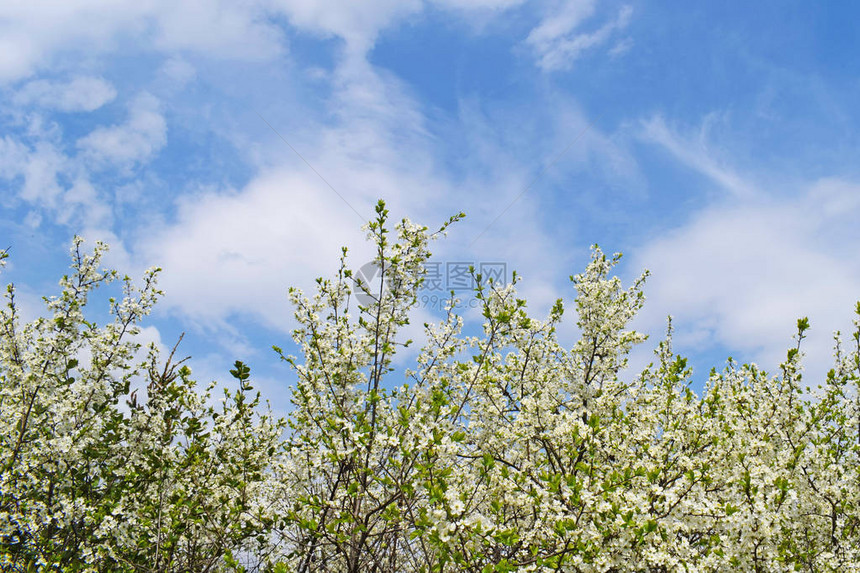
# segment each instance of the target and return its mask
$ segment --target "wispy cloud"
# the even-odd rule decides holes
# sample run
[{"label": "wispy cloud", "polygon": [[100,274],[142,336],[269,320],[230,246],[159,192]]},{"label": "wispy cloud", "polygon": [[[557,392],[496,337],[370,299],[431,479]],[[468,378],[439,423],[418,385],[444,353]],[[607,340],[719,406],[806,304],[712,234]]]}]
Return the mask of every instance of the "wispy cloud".
[{"label": "wispy cloud", "polygon": [[[350,262],[357,267],[373,258],[353,208],[365,218],[372,216],[375,201],[383,196],[395,214],[416,213],[415,205],[427,199],[411,190],[427,193],[439,187],[429,166],[424,118],[396,79],[377,72],[361,58],[345,58],[333,74],[332,118],[329,123],[312,122],[298,133],[285,129],[277,118],[265,118],[278,133],[283,133],[300,158],[258,116],[253,124],[261,150],[261,168],[240,188],[223,187],[192,190],[176,203],[176,216],[169,222],[146,226],[135,249],[145,265],[156,263],[165,268],[162,284],[169,294],[164,307],[208,330],[227,334],[231,344],[241,344],[241,335],[231,326],[231,319],[242,316],[287,334],[293,326],[292,313],[285,293],[289,285],[311,288],[315,277],[333,274],[342,245],[351,247]],[[348,205],[336,196],[340,193]]]},{"label": "wispy cloud", "polygon": [[684,136],[673,130],[668,126],[662,116],[657,115],[644,122],[641,134],[643,139],[659,145],[674,156],[678,161],[711,179],[732,195],[738,198],[750,198],[758,194],[756,188],[748,181],[736,173],[727,165],[721,162],[714,150],[710,149],[707,140],[707,120],[702,126],[698,133],[692,136]]},{"label": "wispy cloud", "polygon": [[617,31],[625,29],[629,24],[633,11],[631,6],[623,6],[614,18],[593,31],[581,33],[579,30],[583,22],[594,15],[596,4],[595,0],[571,0],[560,4],[542,20],[538,26],[531,31],[525,42],[533,51],[539,67],[545,71],[569,70],[585,52],[607,43]]},{"label": "wispy cloud", "polygon": [[[523,138],[522,124],[485,115],[479,108],[465,110],[450,132],[433,131],[421,107],[400,80],[357,58],[343,59],[332,74],[331,123],[314,124],[298,132],[287,132],[276,119],[266,118],[313,167],[312,171],[258,118],[259,136],[265,143],[265,167],[241,188],[202,189],[178,201],[175,219],[140,232],[141,242],[134,248],[147,264],[157,263],[165,269],[162,284],[169,295],[164,304],[178,314],[208,328],[230,331],[233,316],[251,317],[285,333],[292,328],[291,312],[285,296],[287,285],[311,286],[311,278],[332,273],[341,245],[351,246],[350,262],[357,267],[372,259],[355,215],[313,171],[319,172],[358,212],[370,217],[376,198],[386,198],[394,222],[404,215],[431,226],[462,210],[469,218],[452,230],[451,237],[433,246],[440,260],[503,261],[527,277],[524,287],[536,310],[548,307],[558,296],[551,283],[560,276],[555,264],[560,253],[546,229],[538,197],[525,197],[471,249],[468,243],[498,212],[498,206],[515,198],[546,157],[533,149],[536,140],[519,141],[520,148],[507,148],[507,144]],[[546,115],[530,120],[556,126],[545,156],[570,143],[571,132],[587,123],[572,101],[559,107],[548,105]],[[581,166],[594,160],[612,162],[617,151],[599,131],[562,162]],[[463,179],[439,166],[442,154],[463,152],[457,160],[473,167]],[[461,138],[454,150],[447,136]],[[565,173],[571,166],[555,165]]]},{"label": "wispy cloud", "polygon": [[42,108],[56,110],[63,112],[91,112],[101,107],[115,98],[117,94],[116,90],[111,83],[100,77],[86,76],[80,76],[67,81],[36,80],[29,82],[16,92],[12,98],[13,102],[19,105],[34,105]]}]

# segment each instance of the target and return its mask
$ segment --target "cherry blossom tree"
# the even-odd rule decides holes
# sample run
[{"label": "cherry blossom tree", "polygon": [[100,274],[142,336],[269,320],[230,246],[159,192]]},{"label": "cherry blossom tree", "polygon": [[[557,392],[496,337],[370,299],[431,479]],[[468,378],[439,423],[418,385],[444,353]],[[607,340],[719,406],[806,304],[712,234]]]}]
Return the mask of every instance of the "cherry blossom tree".
[{"label": "cherry blossom tree", "polygon": [[461,216],[453,217],[434,232],[405,220],[391,227],[382,201],[366,231],[376,249],[374,283],[350,269],[346,249],[333,279],[319,279],[311,296],[294,289],[296,357],[274,348],[293,371],[292,408],[285,420],[274,419],[251,384],[249,367],[237,360],[220,404],[213,404],[214,384],[198,390],[185,359],[138,343],[139,324],[158,300],[157,269],[147,271],[140,286],[122,278],[122,296],[108,301],[113,320],[100,327],[85,312],[92,291],[120,277],[101,267],[104,244],[87,253],[77,238],[72,249],[72,272],[61,280],[61,295],[45,299],[48,316],[22,325],[12,285],[0,317],[0,559],[7,570],[135,571],[468,572],[537,571],[600,572],[641,571],[851,571],[860,561],[860,306],[848,341],[836,333],[834,369],[814,388],[803,379],[802,343],[810,324],[802,318],[784,361],[770,374],[755,365],[732,362],[711,371],[699,395],[687,360],[673,351],[671,321],[650,365],[639,373],[629,370],[626,356],[646,338],[628,326],[644,303],[645,273],[626,288],[612,273],[621,255],[608,256],[595,246],[585,271],[571,278],[578,340],[568,348],[559,341],[556,328],[567,318],[561,298],[544,317],[535,317],[517,293],[519,278],[503,285],[476,274],[474,296],[482,312],[481,329],[465,329],[461,303],[452,295],[438,323],[425,323],[426,341],[408,368],[395,365],[394,356],[412,343],[403,334],[417,306],[431,243]]}]

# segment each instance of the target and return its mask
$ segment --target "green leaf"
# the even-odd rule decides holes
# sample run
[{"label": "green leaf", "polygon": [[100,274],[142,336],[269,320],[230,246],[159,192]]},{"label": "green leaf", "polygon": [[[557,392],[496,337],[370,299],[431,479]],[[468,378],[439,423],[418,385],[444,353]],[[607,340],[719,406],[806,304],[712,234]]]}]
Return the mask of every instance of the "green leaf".
[{"label": "green leaf", "polygon": [[241,382],[246,381],[250,376],[250,368],[242,362],[237,360],[234,364],[235,368],[229,371],[232,376]]}]

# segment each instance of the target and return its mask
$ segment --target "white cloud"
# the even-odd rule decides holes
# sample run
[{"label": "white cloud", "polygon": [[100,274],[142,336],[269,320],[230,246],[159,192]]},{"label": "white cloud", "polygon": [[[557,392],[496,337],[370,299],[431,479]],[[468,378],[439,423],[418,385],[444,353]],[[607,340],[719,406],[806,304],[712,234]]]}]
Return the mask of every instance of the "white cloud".
[{"label": "white cloud", "polygon": [[229,0],[187,0],[180,2],[161,0],[151,16],[156,23],[155,43],[161,49],[167,51],[189,50],[223,58],[263,60],[282,54],[284,50],[282,32],[269,18],[268,2],[261,0],[237,2]]},{"label": "white cloud", "polygon": [[0,139],[0,177],[8,179],[13,179],[21,174],[21,166],[26,162],[28,154],[28,150],[26,146],[19,141],[7,135]]},{"label": "white cloud", "polygon": [[365,2],[342,2],[338,0],[271,0],[274,7],[286,14],[293,26],[328,36],[337,36],[343,39],[350,53],[363,56],[373,45],[379,32],[394,22],[409,15],[419,12],[422,8],[422,0],[377,0]]},{"label": "white cloud", "polygon": [[96,189],[88,179],[80,178],[64,193],[64,209],[58,213],[57,220],[60,224],[67,224],[76,217],[75,224],[78,228],[85,227],[89,228],[102,226],[111,221],[112,213],[110,205],[100,198]]},{"label": "white cloud", "polygon": [[35,63],[41,59],[42,48],[36,38],[25,33],[15,32],[13,26],[4,27],[0,16],[0,82],[20,79],[33,74]]},{"label": "white cloud", "polygon": [[[485,133],[475,135],[476,148],[486,150],[486,158],[470,149],[463,163],[480,164],[481,172],[456,181],[438,162],[443,151],[420,105],[403,82],[369,64],[363,56],[381,30],[422,9],[420,3],[376,2],[353,6],[286,2],[267,4],[269,11],[283,10],[295,26],[345,38],[348,50],[329,76],[334,93],[328,101],[334,125],[304,125],[304,136],[285,134],[318,171],[364,215],[369,216],[376,198],[385,197],[396,221],[403,213],[431,226],[464,209],[471,217],[452,231],[452,238],[434,247],[441,254],[464,254],[490,261],[501,258],[527,275],[526,294],[541,308],[556,297],[551,284],[559,251],[543,227],[536,195],[524,197],[473,249],[469,242],[499,213],[500,207],[514,199],[540,167],[532,152],[521,158],[498,142],[499,132],[488,118]],[[357,267],[369,259],[356,215],[274,136],[261,173],[239,190],[206,190],[180,201],[172,223],[144,225],[135,239],[127,233],[110,239],[112,244],[126,238],[134,258],[165,267],[162,284],[167,294],[164,305],[204,326],[219,326],[228,331],[231,316],[262,318],[271,327],[289,329],[291,312],[285,294],[287,285],[307,282],[316,275],[331,275],[343,244],[359,251],[350,259]],[[128,168],[151,159],[166,144],[167,126],[158,101],[145,93],[130,105],[127,120],[95,129],[76,143],[87,169]],[[99,37],[107,45],[116,40],[116,29],[128,30],[131,38],[173,33],[162,16],[153,21],[157,3],[143,0],[133,25],[124,6]],[[609,154],[612,143],[592,132],[583,143],[589,151],[572,150],[575,162],[588,161],[591,153]],[[85,177],[68,177],[78,182],[68,194],[69,205],[97,200],[97,194]],[[172,56],[161,72],[180,81],[193,73],[180,56]],[[90,236],[110,237],[105,225],[88,222]],[[482,2],[482,8],[506,9],[514,2]],[[520,124],[503,127],[514,140]],[[570,134],[557,130],[562,144],[570,143]],[[167,50],[170,42],[158,42],[159,49]]]},{"label": "white cloud", "polygon": [[586,51],[606,43],[618,30],[622,30],[628,26],[633,10],[630,6],[622,7],[616,17],[592,32],[577,32],[583,22],[594,14],[597,0],[570,0],[561,3],[531,31],[525,42],[534,52],[539,67],[546,71],[565,70],[571,68],[576,60]]},{"label": "white cloud", "polygon": [[28,151],[25,161],[21,164],[19,174],[23,176],[24,181],[20,191],[21,198],[29,202],[39,204],[51,208],[56,207],[56,201],[62,192],[62,188],[58,181],[59,174],[68,167],[68,158],[48,142],[39,142],[34,148]]},{"label": "white cloud", "polygon": [[[17,197],[36,208],[26,215],[25,223],[35,229],[41,224],[44,214],[50,214],[53,222],[74,227],[77,231],[86,226],[109,224],[112,218],[111,207],[100,198],[97,191],[88,180],[86,172],[46,137],[29,146],[8,136],[0,140],[0,177],[17,184]],[[74,180],[70,187],[66,185],[65,180]]]},{"label": "white cloud", "polygon": [[826,179],[800,185],[800,192],[793,195],[765,193],[736,172],[710,157],[701,142],[691,141],[669,130],[660,120],[651,121],[646,129],[649,138],[674,154],[678,160],[720,184],[729,193],[676,228],[653,238],[633,253],[633,268],[649,268],[653,274],[646,288],[648,299],[639,326],[659,336],[667,314],[675,316],[677,350],[690,354],[718,344],[773,370],[784,357],[799,317],[808,316],[813,327],[805,344],[810,382],[819,382],[831,364],[832,330],[849,330],[854,302],[860,298],[860,257],[854,247],[860,240],[860,228],[855,223],[860,214],[860,184],[836,179]]},{"label": "white cloud", "polygon": [[196,78],[197,73],[195,68],[188,62],[184,59],[179,57],[172,57],[165,62],[161,67],[160,72],[177,87],[183,87]]},{"label": "white cloud", "polygon": [[78,140],[77,146],[85,156],[99,166],[113,163],[125,168],[136,163],[145,163],[155,155],[167,143],[167,129],[166,122],[160,110],[160,102],[149,94],[144,93],[133,100],[129,107],[129,117],[125,123],[108,127],[100,127]]},{"label": "white cloud", "polygon": [[445,10],[467,14],[471,24],[478,12],[490,14],[503,12],[524,3],[527,0],[370,0],[363,2],[343,2],[336,0],[271,0],[272,10],[281,12],[286,15],[293,26],[327,36],[334,36],[344,39],[348,55],[361,58],[373,47],[379,34],[388,27],[421,13],[428,6],[434,6]]},{"label": "white cloud", "polygon": [[42,215],[37,211],[33,210],[28,212],[24,219],[23,224],[28,227],[32,230],[38,229],[41,224],[42,220]]},{"label": "white cloud", "polygon": [[[471,155],[462,161],[486,163],[486,171],[465,180],[453,180],[437,166],[438,136],[429,131],[419,105],[397,78],[373,68],[362,58],[347,58],[339,64],[332,76],[335,92],[330,102],[336,123],[285,135],[297,150],[364,217],[371,217],[376,199],[383,197],[391,210],[391,225],[405,215],[432,227],[462,209],[471,216],[452,230],[451,237],[432,246],[440,260],[504,260],[528,276],[526,295],[541,295],[534,302],[537,308],[554,299],[546,278],[557,274],[548,262],[558,255],[541,224],[534,197],[524,197],[474,248],[469,242],[497,215],[501,206],[521,192],[534,168],[501,147],[491,119],[484,121],[486,129],[465,146]],[[285,296],[287,285],[311,286],[313,277],[333,274],[343,244],[351,248],[350,264],[357,268],[372,258],[372,253],[359,228],[363,221],[276,136],[270,135],[263,172],[239,191],[209,190],[181,199],[174,223],[145,230],[135,250],[147,263],[164,267],[165,306],[199,324],[230,333],[231,316],[248,316],[263,320],[268,326],[288,331],[292,326],[292,311]],[[478,149],[486,149],[486,157],[477,157]],[[510,136],[517,130],[509,124]]]},{"label": "white cloud", "polygon": [[344,39],[348,55],[362,57],[373,47],[380,32],[396,23],[420,13],[430,4],[446,10],[468,14],[472,20],[477,12],[499,13],[521,4],[526,0],[370,0],[363,2],[341,2],[337,0],[250,0],[239,2],[224,0],[189,0],[177,3],[171,0],[36,0],[29,2],[0,2],[0,82],[14,82],[81,54],[90,58],[109,53],[126,42],[134,42],[136,46],[171,55],[188,52],[221,58],[252,60],[266,60],[281,56],[287,51],[284,33],[278,21],[284,17],[298,30]]},{"label": "white cloud", "polygon": [[568,0],[561,2],[557,2],[555,11],[545,17],[537,27],[531,31],[527,41],[531,43],[546,46],[568,35],[580,25],[585,20],[593,15],[596,7],[596,0]]},{"label": "white cloud", "polygon": [[608,53],[610,57],[617,58],[630,51],[634,45],[634,41],[630,37],[624,38],[617,42],[615,44],[609,51]]},{"label": "white cloud", "polygon": [[430,0],[430,3],[446,9],[466,11],[472,13],[476,11],[492,11],[499,12],[510,9],[525,3],[526,0]]},{"label": "white cloud", "polygon": [[[239,192],[204,192],[179,201],[176,224],[160,229],[152,229],[145,244],[140,245],[148,264],[156,263],[165,269],[160,284],[167,294],[163,305],[179,311],[199,324],[229,329],[229,316],[252,314],[255,321],[261,319],[270,327],[289,331],[291,313],[286,295],[287,287],[301,279],[301,286],[308,287],[315,276],[329,276],[335,271],[342,244],[361,248],[360,220],[333,195],[312,173],[299,175],[283,169],[263,174]],[[358,205],[366,212],[371,212],[370,205]]]},{"label": "white cloud", "polygon": [[41,67],[50,66],[74,51],[85,52],[89,55],[107,53],[126,40],[136,41],[139,46],[150,46],[155,50],[167,51],[186,50],[229,58],[256,59],[273,57],[283,52],[282,34],[274,23],[266,20],[266,1],[235,2],[194,0],[178,3],[167,0],[36,0],[28,2],[0,2],[0,81],[14,81],[31,75]]},{"label": "white cloud", "polygon": [[62,82],[43,80],[38,80],[27,83],[13,96],[13,101],[20,105],[36,105],[43,108],[52,109],[64,112],[91,112],[111,101],[116,97],[116,91],[111,83],[99,77],[80,76],[66,82]]}]

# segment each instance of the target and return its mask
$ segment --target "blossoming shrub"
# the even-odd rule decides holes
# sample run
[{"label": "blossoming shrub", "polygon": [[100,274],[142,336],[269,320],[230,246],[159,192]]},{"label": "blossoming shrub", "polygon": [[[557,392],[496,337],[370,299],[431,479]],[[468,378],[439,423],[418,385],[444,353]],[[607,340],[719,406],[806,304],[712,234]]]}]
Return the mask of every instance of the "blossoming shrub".
[{"label": "blossoming shrub", "polygon": [[[90,255],[84,252],[79,238],[72,248],[72,272],[61,280],[62,294],[45,300],[50,315],[21,326],[11,284],[7,290],[7,305],[0,312],[0,562],[0,569],[15,571],[210,571],[229,565],[239,553],[253,551],[265,559],[273,520],[259,505],[259,491],[266,486],[268,466],[279,447],[281,426],[268,415],[258,415],[259,395],[252,392],[247,367],[237,362],[238,391],[226,394],[221,410],[209,405],[208,391],[196,392],[189,369],[171,356],[161,362],[154,347],[144,361],[135,358],[141,349],[135,338],[139,322],[150,310],[161,293],[156,289],[157,268],[147,272],[140,288],[124,277],[122,299],[109,299],[113,321],[101,328],[84,316],[84,309],[93,290],[117,278],[117,273],[99,268],[105,245],[98,244]],[[145,386],[130,393],[131,384],[144,382]]]},{"label": "blossoming shrub", "polygon": [[[624,372],[628,351],[645,338],[627,327],[643,303],[644,274],[626,290],[611,272],[619,257],[608,257],[595,247],[585,272],[572,278],[580,339],[571,349],[559,345],[555,329],[564,316],[561,300],[542,321],[530,315],[514,284],[499,285],[479,280],[475,295],[482,305],[484,324],[481,336],[465,336],[454,299],[440,324],[425,324],[428,342],[405,377],[382,382],[401,339],[396,335],[416,301],[429,233],[405,221],[397,226],[398,239],[390,244],[385,229],[387,211],[380,204],[369,232],[378,249],[375,263],[383,282],[373,291],[354,279],[343,261],[334,281],[321,281],[313,299],[293,292],[302,360],[286,357],[298,373],[290,435],[279,472],[284,569],[302,571],[723,571],[845,571],[860,564],[860,304],[850,351],[837,347],[835,367],[814,394],[801,385],[800,343],[809,324],[799,320],[796,341],[776,375],[730,361],[722,372],[712,371],[701,398],[690,389],[691,373],[684,359],[671,351],[671,333],[658,345],[654,363],[637,376]],[[356,291],[371,304],[354,304]]]},{"label": "blossoming shrub", "polygon": [[264,411],[241,361],[231,372],[239,384],[218,409],[210,405],[209,390],[197,390],[184,362],[150,349],[146,360],[136,362],[135,328],[159,296],[152,270],[137,289],[126,278],[124,299],[111,302],[114,322],[100,328],[83,316],[88,292],[115,276],[98,268],[102,245],[86,256],[76,240],[72,274],[62,280],[63,294],[47,301],[51,317],[20,326],[11,286],[3,315],[0,366],[0,548],[4,568],[15,570],[185,571],[244,570],[324,572],[492,571],[851,571],[860,563],[860,307],[849,349],[837,340],[834,367],[819,387],[809,391],[802,382],[801,345],[809,322],[799,319],[796,342],[774,374],[730,361],[722,371],[712,370],[701,397],[690,388],[692,372],[671,347],[671,325],[650,366],[636,376],[625,370],[628,351],[646,338],[627,326],[643,304],[644,275],[626,289],[611,272],[618,259],[595,249],[584,273],[572,277],[580,339],[569,349],[559,343],[555,331],[565,314],[560,300],[545,318],[532,318],[514,283],[501,286],[476,275],[484,330],[467,336],[454,298],[438,324],[425,324],[427,342],[405,373],[394,368],[394,354],[411,343],[400,334],[417,302],[430,241],[458,217],[434,233],[404,220],[390,231],[383,203],[367,229],[376,249],[377,283],[367,284],[349,270],[345,254],[333,279],[320,279],[313,297],[291,290],[298,325],[294,335],[301,357],[280,354],[296,373],[289,419],[277,421]]}]

